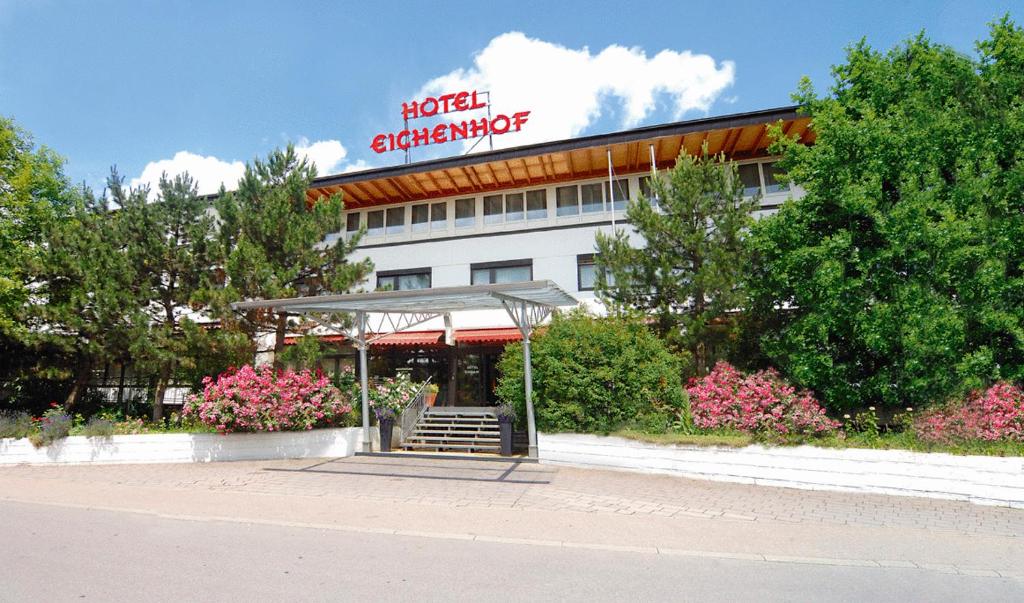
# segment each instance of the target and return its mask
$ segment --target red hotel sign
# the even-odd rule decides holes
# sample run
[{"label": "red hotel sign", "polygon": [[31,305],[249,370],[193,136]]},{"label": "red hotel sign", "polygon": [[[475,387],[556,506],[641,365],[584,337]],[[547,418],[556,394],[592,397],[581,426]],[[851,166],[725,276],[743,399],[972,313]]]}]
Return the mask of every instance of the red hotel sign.
[{"label": "red hotel sign", "polygon": [[[520,131],[523,125],[527,122],[530,111],[520,111],[511,115],[499,114],[493,117],[482,117],[465,121],[438,124],[432,127],[405,129],[396,133],[377,134],[373,139],[370,146],[377,153],[397,150],[406,150],[413,147],[450,142]],[[487,103],[478,100],[478,91],[445,94],[438,97],[428,97],[420,101],[403,102],[402,107],[403,117],[406,121],[419,118],[432,117],[445,114],[482,109],[487,107]]]}]

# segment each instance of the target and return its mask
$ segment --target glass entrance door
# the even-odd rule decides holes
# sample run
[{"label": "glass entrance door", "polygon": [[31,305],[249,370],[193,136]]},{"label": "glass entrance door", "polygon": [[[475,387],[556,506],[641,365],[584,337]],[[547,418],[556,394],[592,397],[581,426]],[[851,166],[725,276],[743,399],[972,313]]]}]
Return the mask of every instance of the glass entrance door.
[{"label": "glass entrance door", "polygon": [[456,392],[455,405],[460,406],[470,406],[474,407],[495,405],[497,401],[495,390],[499,374],[497,365],[502,352],[502,348],[482,347],[472,347],[459,350],[456,373]]}]

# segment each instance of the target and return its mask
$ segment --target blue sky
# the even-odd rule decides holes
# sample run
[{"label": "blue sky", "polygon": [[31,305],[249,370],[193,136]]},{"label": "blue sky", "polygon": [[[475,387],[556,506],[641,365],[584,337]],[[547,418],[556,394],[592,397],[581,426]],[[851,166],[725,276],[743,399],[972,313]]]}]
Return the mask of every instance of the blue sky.
[{"label": "blue sky", "polygon": [[[98,186],[114,163],[126,177],[144,183],[161,169],[198,171],[207,188],[235,175],[241,163],[292,140],[328,173],[401,162],[400,153],[378,155],[368,148],[373,134],[401,129],[400,102],[457,85],[481,85],[503,93],[494,99],[496,111],[533,111],[523,133],[498,142],[507,145],[620,129],[624,127],[786,105],[801,75],[810,75],[820,90],[828,86],[830,66],[842,60],[844,47],[864,35],[875,47],[886,48],[924,28],[932,38],[968,53],[986,30],[986,23],[1006,12],[1022,20],[1021,2],[966,0],[951,2],[703,2],[486,2],[412,3],[274,2],[22,1],[0,0],[0,113],[9,116],[67,158],[71,178]],[[462,152],[460,144],[417,151],[415,159]]]}]

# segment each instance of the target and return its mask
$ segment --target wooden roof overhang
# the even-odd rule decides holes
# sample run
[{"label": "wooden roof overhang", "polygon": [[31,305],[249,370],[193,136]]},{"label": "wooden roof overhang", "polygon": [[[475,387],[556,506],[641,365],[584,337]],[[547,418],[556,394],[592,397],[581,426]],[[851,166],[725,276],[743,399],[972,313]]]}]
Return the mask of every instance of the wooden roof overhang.
[{"label": "wooden roof overhang", "polygon": [[654,148],[658,170],[670,167],[683,150],[691,154],[698,154],[704,141],[712,154],[723,152],[727,157],[738,160],[766,155],[769,142],[767,126],[781,121],[784,132],[806,144],[813,144],[814,134],[809,128],[810,118],[797,112],[798,106],[773,109],[645,127],[609,134],[596,135],[387,167],[317,178],[307,194],[311,202],[325,196],[341,193],[348,208],[355,208],[464,195],[471,196],[504,189],[547,185],[560,182],[608,176],[607,153],[611,149],[613,167],[617,176],[650,170],[650,146]]}]

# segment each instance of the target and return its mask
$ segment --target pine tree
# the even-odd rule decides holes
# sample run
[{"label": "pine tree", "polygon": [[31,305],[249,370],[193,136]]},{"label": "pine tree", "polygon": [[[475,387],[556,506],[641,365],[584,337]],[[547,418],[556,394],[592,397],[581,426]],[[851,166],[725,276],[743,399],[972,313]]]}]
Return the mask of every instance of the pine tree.
[{"label": "pine tree", "polygon": [[634,246],[635,237],[625,230],[597,235],[597,294],[612,310],[637,312],[654,317],[654,329],[674,347],[690,352],[698,375],[706,372],[711,344],[731,328],[731,321],[725,320],[727,312],[741,307],[744,299],[740,286],[744,256],[743,240],[757,202],[757,198],[744,198],[743,187],[734,166],[721,156],[708,156],[706,147],[699,158],[683,153],[665,178],[651,179],[651,192],[656,205],[642,195],[627,206],[628,222],[641,239],[640,246]]},{"label": "pine tree", "polygon": [[198,195],[196,182],[186,173],[169,179],[165,174],[160,178],[156,199],[149,199],[148,189],[125,190],[116,172],[110,180],[111,197],[120,207],[119,223],[128,256],[138,272],[139,299],[143,302],[150,325],[145,337],[132,343],[132,356],[139,368],[156,374],[153,402],[153,420],[162,421],[166,388],[178,367],[191,368],[192,360],[184,329],[184,323],[204,318],[203,305],[197,302],[211,285],[216,266],[214,262],[215,226],[210,203]]},{"label": "pine tree", "polygon": [[[316,174],[315,166],[297,156],[291,144],[286,149],[273,151],[265,160],[256,160],[248,165],[236,191],[220,193],[216,205],[221,221],[219,242],[224,261],[225,285],[217,297],[218,307],[226,322],[235,319],[227,304],[233,301],[257,298],[267,299],[344,292],[361,283],[373,269],[369,259],[352,262],[348,258],[358,243],[359,236],[325,245],[327,235],[341,231],[343,203],[340,194],[312,202],[307,198],[307,191]],[[289,326],[287,313],[258,310],[242,315],[240,326],[254,338],[273,332],[275,358],[279,360]]]}]

